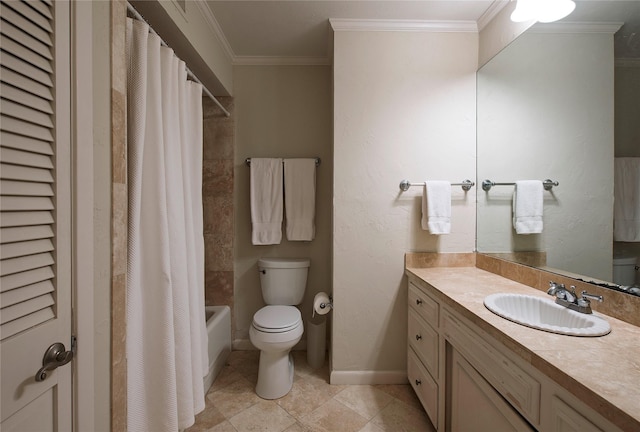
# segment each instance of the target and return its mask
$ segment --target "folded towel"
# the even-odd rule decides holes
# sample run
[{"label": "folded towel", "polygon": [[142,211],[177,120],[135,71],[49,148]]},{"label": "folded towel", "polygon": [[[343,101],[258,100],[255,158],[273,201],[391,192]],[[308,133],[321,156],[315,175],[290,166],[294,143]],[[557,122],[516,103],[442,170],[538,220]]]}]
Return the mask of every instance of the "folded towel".
[{"label": "folded towel", "polygon": [[282,158],[252,158],[250,168],[250,195],[252,230],[252,244],[261,245],[280,244],[282,236],[283,202],[283,175]]},{"label": "folded towel", "polygon": [[522,181],[516,181],[513,197],[513,224],[517,234],[532,234],[541,233],[543,229],[543,186],[542,181],[536,180],[524,180]]},{"label": "folded towel", "polygon": [[623,158],[615,158],[614,167],[614,240],[626,242],[640,242],[640,157],[625,157]]},{"label": "folded towel", "polygon": [[429,230],[431,234],[449,234],[451,226],[451,184],[447,181],[426,181],[423,191],[422,208],[422,217],[421,224],[423,229]]},{"label": "folded towel", "polygon": [[315,235],[315,204],[316,170],[315,159],[284,159],[284,166],[285,201],[286,221],[286,231],[287,239],[291,241],[310,241],[314,239]]}]

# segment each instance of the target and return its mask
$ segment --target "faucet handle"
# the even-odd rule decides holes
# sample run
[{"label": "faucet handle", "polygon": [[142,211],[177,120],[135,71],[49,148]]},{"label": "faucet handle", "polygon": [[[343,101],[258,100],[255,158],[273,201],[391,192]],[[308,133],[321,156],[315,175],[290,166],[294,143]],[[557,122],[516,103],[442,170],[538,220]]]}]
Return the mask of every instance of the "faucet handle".
[{"label": "faucet handle", "polygon": [[549,288],[547,292],[548,295],[555,296],[564,299],[565,293],[566,292],[564,284],[557,284],[557,283],[553,281],[549,281]]},{"label": "faucet handle", "polygon": [[595,295],[587,293],[586,289],[581,292],[581,295],[582,299],[588,300],[592,300],[600,302],[603,302],[603,296],[599,295]]}]

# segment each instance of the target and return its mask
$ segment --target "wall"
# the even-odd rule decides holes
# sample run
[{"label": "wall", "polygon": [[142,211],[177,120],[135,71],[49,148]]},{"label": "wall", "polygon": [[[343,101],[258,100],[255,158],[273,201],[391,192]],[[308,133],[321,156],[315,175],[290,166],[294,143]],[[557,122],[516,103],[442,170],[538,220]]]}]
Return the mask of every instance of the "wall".
[{"label": "wall", "polygon": [[[640,59],[616,59],[615,76],[615,157],[640,157],[640,123],[638,119],[640,115]],[[640,242],[614,242],[614,255],[640,257]],[[640,272],[636,272],[636,281],[640,284]]]},{"label": "wall", "polygon": [[334,33],[334,86],[333,285],[334,303],[332,341],[332,384],[406,382],[406,285],[403,257],[407,251],[472,252],[475,244],[475,191],[464,194],[459,187],[452,188],[452,233],[441,236],[431,235],[420,227],[421,188],[415,187],[401,194],[398,183],[404,178],[414,182],[440,179],[455,182],[475,178],[475,73],[477,65],[478,34],[474,33],[388,32],[344,32]]},{"label": "wall", "polygon": [[[126,2],[122,0],[110,2],[110,36],[111,50],[97,47],[94,53],[98,58],[100,52],[110,56],[110,68],[95,68],[94,72],[99,74],[110,73],[111,143],[111,156],[100,159],[103,163],[111,162],[111,291],[110,295],[111,317],[111,342],[110,351],[111,375],[100,380],[110,379],[110,404],[102,405],[102,410],[109,410],[105,413],[110,415],[110,426],[112,431],[126,431],[126,414],[127,400],[126,377],[126,285],[127,274],[128,202],[126,126],[126,65],[125,46]],[[105,412],[96,411],[96,431],[109,427],[109,422],[100,416]],[[109,17],[97,8],[94,19]],[[107,79],[101,77],[95,83],[107,83]],[[96,359],[100,356],[105,356],[105,352],[96,352]],[[96,301],[102,301],[103,297],[96,296]],[[102,2],[93,2],[97,4],[104,6]]]},{"label": "wall", "polygon": [[233,98],[220,96],[219,101],[232,116],[226,117],[220,108],[208,97],[203,97],[203,183],[202,187],[203,199],[203,212],[205,251],[205,305],[229,305],[232,311],[232,320],[234,315],[234,296],[233,292],[234,282],[234,238],[233,234],[234,218],[234,205],[233,201],[234,185],[234,136],[235,120]]},{"label": "wall", "polygon": [[634,59],[630,61],[617,61],[615,69],[615,155],[619,157],[640,157],[640,123],[638,119],[640,115],[640,59]]},{"label": "wall", "polygon": [[544,192],[544,229],[542,234],[517,235],[511,226],[513,186],[493,187],[489,193],[479,192],[478,199],[478,250],[482,252],[547,251],[548,266],[611,281],[613,182],[613,35],[597,33],[546,34],[528,32],[520,37],[478,72],[478,180],[489,179],[498,182],[511,182],[522,179],[552,179],[560,183],[552,192]]},{"label": "wall", "polygon": [[[264,304],[261,295],[257,262],[260,257],[309,257],[311,261],[305,298],[301,306],[303,318],[306,323],[311,315],[313,296],[319,291],[329,291],[331,286],[331,266],[330,262],[332,193],[331,186],[332,171],[331,134],[331,69],[327,66],[241,66],[234,68],[234,93],[236,132],[236,144],[234,170],[235,251],[234,260],[235,282],[234,286],[235,332],[234,349],[254,349],[247,338],[253,315]],[[289,242],[284,235],[281,245],[265,246],[252,246],[251,241],[251,223],[249,201],[249,168],[245,163],[246,157],[320,157],[323,163],[317,168],[316,187],[316,238],[310,242]],[[303,337],[300,346],[305,346]]]}]

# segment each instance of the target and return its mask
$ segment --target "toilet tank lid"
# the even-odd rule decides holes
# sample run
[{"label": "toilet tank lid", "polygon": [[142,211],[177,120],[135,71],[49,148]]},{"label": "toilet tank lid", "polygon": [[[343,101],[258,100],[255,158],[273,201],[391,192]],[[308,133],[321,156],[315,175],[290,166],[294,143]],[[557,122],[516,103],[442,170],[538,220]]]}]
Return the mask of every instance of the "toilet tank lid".
[{"label": "toilet tank lid", "polygon": [[307,258],[261,258],[258,262],[258,266],[262,268],[304,268],[310,266],[310,260]]},{"label": "toilet tank lid", "polygon": [[638,257],[632,256],[615,256],[613,259],[613,264],[616,265],[632,265],[636,264],[637,258]]}]

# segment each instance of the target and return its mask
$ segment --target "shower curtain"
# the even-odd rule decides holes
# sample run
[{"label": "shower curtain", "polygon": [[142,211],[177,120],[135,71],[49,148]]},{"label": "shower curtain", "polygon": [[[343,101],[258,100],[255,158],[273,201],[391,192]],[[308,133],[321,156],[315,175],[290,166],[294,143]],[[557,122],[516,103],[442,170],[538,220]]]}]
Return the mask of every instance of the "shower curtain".
[{"label": "shower curtain", "polygon": [[170,48],[162,47],[160,37],[150,34],[148,24],[128,18],[126,27],[128,176],[129,210],[127,288],[127,422],[129,431],[175,432],[192,425],[196,414],[204,409],[203,377],[208,369],[207,341],[204,312],[204,252],[202,202],[202,89],[199,84],[188,81],[185,64],[176,57]]}]

